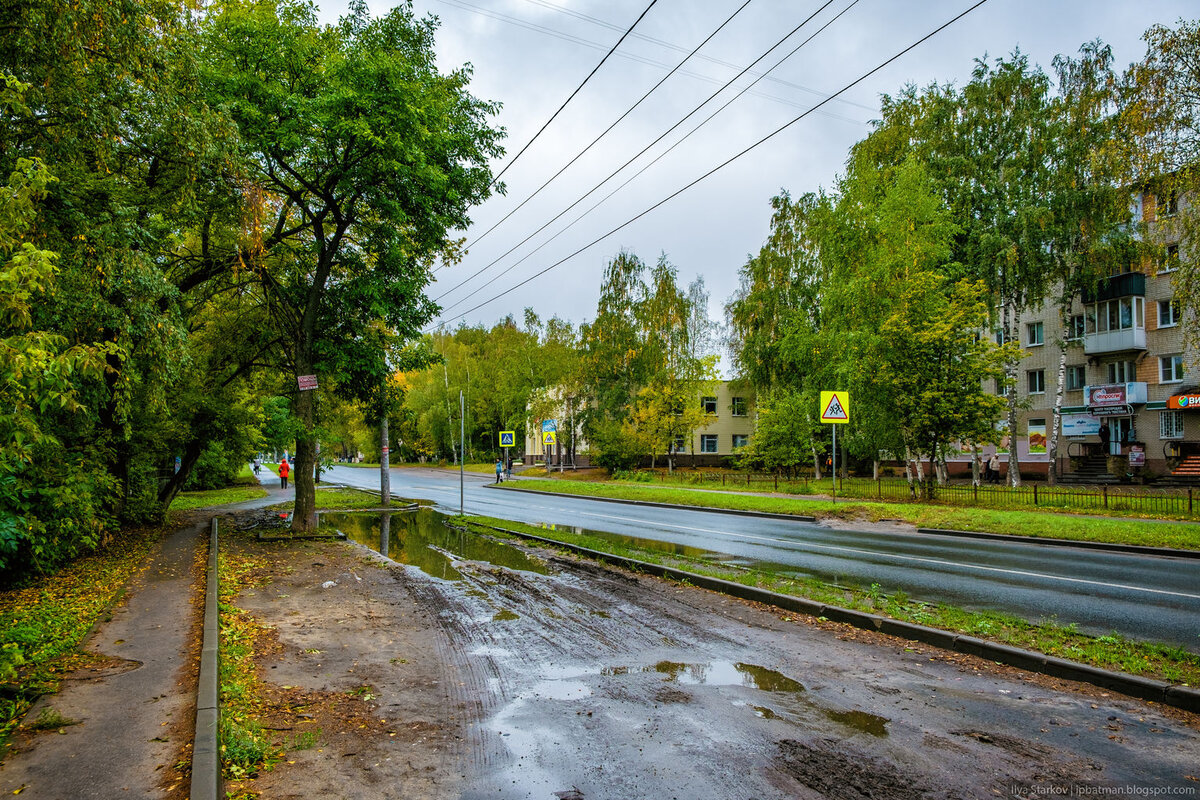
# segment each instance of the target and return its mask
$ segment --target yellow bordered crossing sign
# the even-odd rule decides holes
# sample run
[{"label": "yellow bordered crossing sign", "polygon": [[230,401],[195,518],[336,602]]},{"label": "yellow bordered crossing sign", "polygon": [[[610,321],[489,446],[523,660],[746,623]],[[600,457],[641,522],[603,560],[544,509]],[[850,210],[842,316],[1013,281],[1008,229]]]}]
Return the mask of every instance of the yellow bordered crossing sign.
[{"label": "yellow bordered crossing sign", "polygon": [[844,424],[850,422],[850,397],[848,391],[821,391],[820,396],[820,423]]},{"label": "yellow bordered crossing sign", "polygon": [[515,431],[499,431],[499,443],[500,447],[511,447],[515,446]]},{"label": "yellow bordered crossing sign", "polygon": [[556,431],[543,431],[542,435],[543,445],[556,445]]}]

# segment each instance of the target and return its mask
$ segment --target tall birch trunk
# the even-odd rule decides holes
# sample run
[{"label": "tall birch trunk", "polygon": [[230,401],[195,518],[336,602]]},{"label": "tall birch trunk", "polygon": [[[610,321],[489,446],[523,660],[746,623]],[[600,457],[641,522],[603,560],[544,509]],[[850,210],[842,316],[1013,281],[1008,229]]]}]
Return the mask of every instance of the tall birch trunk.
[{"label": "tall birch trunk", "polygon": [[[1008,483],[1013,487],[1020,486],[1020,480],[1017,430],[1018,410],[1017,363],[1008,363],[1006,367],[1006,378],[1009,385],[1009,392],[1007,398],[1008,412],[1007,416],[1009,441],[1008,466]],[[1015,304],[1012,297],[1006,297],[1002,305],[1002,327],[1004,331],[1005,342],[1017,341],[1016,328],[1018,322]]]},{"label": "tall birch trunk", "polygon": [[1051,429],[1047,449],[1047,453],[1049,461],[1047,479],[1049,485],[1057,485],[1058,479],[1058,445],[1061,426],[1061,413],[1064,391],[1066,360],[1066,344],[1064,340],[1060,353],[1056,389],[1051,424]]}]

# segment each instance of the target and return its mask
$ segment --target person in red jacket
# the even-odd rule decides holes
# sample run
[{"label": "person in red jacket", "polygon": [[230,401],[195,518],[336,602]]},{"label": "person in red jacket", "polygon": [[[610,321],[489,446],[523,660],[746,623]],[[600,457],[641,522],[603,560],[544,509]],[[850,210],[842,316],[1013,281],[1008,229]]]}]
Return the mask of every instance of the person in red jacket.
[{"label": "person in red jacket", "polygon": [[288,478],[290,470],[290,466],[285,456],[279,466],[278,473],[281,480],[281,485],[285,490],[288,486]]}]

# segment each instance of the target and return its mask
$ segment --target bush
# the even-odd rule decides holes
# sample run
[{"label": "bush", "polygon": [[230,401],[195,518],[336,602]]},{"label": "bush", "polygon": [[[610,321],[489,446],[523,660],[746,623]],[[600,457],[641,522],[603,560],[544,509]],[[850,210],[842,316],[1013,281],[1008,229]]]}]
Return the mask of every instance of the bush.
[{"label": "bush", "polygon": [[201,454],[184,487],[185,490],[206,490],[224,488],[234,483],[241,468],[242,460],[239,454],[230,454],[222,442],[214,441],[209,443]]},{"label": "bush", "polygon": [[613,475],[617,471],[630,471],[636,469],[645,454],[645,450],[641,441],[617,421],[603,421],[595,424],[589,432],[592,463],[605,468]]}]

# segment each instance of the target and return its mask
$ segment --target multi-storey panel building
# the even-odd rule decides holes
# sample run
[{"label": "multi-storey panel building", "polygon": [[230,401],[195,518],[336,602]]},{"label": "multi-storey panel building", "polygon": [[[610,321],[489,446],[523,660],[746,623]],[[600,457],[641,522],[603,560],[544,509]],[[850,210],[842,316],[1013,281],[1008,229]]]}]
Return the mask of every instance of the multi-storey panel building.
[{"label": "multi-storey panel building", "polygon": [[1050,301],[1024,312],[1019,327],[1022,355],[1015,388],[1023,407],[1016,442],[1022,470],[1043,474],[1049,466],[1045,443],[1051,432],[1061,356],[1066,351],[1066,368],[1063,374],[1062,425],[1059,447],[1059,474],[1079,473],[1087,462],[1103,461],[1107,471],[1119,478],[1132,474],[1166,475],[1200,439],[1200,396],[1194,412],[1190,409],[1200,371],[1184,348],[1185,323],[1171,285],[1179,257],[1178,201],[1173,192],[1161,198],[1146,190],[1135,197],[1135,215],[1166,254],[1159,262],[1110,276],[1072,302],[1064,327],[1061,309]]}]

